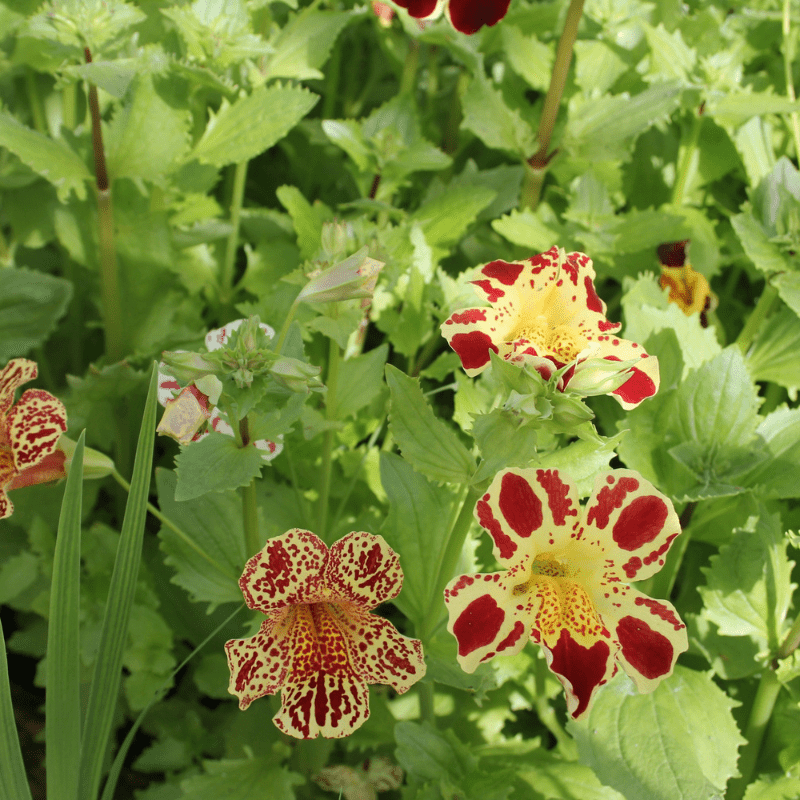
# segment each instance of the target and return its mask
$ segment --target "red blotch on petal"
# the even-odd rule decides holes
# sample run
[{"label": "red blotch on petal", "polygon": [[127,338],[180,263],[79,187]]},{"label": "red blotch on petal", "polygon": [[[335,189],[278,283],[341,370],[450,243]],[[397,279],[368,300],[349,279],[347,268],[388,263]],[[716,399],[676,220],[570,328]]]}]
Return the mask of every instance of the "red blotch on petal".
[{"label": "red blotch on petal", "polygon": [[413,17],[418,18],[423,18],[431,15],[435,9],[437,0],[395,0],[396,4],[401,7],[407,9],[409,14]]},{"label": "red blotch on petal", "polygon": [[512,646],[517,643],[524,632],[525,628],[524,624],[521,621],[517,620],[511,632],[497,645],[496,650],[498,653]]},{"label": "red blotch on petal", "polygon": [[621,323],[617,323],[608,321],[598,321],[597,325],[599,330],[605,332],[605,331],[616,330],[621,327]]},{"label": "red blotch on petal", "polygon": [[494,599],[488,595],[483,595],[470,603],[461,613],[453,625],[453,633],[458,642],[458,654],[463,657],[482,647],[491,644],[502,626],[505,616],[505,611],[499,607]]},{"label": "red blotch on petal", "polygon": [[627,662],[637,671],[646,678],[651,680],[667,674],[672,667],[674,652],[671,642],[662,634],[652,629],[640,619],[630,616],[625,616],[618,622],[616,631],[623,655]]},{"label": "red blotch on petal", "polygon": [[[596,504],[588,510],[587,523],[594,523],[598,528],[603,529],[607,526],[611,513],[616,509],[621,507],[627,494],[638,489],[639,483],[635,478],[624,477],[619,480],[616,486],[605,486],[597,494]],[[608,482],[613,483],[613,477],[608,475]]]},{"label": "red blotch on petal", "polygon": [[657,600],[641,596],[635,598],[635,604],[639,606],[644,606],[648,608],[651,613],[673,626],[675,630],[679,630],[684,627],[683,623],[671,609],[667,607]]},{"label": "red blotch on petal", "polygon": [[473,331],[468,333],[457,333],[450,339],[450,345],[459,357],[465,369],[480,369],[490,362],[489,351],[497,353],[498,349],[487,334],[481,331]]},{"label": "red blotch on petal", "polygon": [[496,260],[484,266],[481,270],[482,274],[495,279],[507,286],[512,286],[515,282],[524,268],[524,265],[519,263],[511,263],[500,260]]},{"label": "red blotch on petal", "polygon": [[633,556],[623,565],[623,569],[626,575],[629,579],[633,579],[642,566],[642,560],[637,556]]},{"label": "red blotch on petal", "polygon": [[584,284],[587,297],[587,308],[592,311],[603,313],[603,304],[596,292],[591,276],[587,275],[584,279]]},{"label": "red blotch on petal", "polygon": [[501,298],[505,296],[505,292],[499,288],[493,287],[489,280],[477,280],[470,282],[482,289],[487,296],[490,303],[496,303]]},{"label": "red blotch on petal", "polygon": [[505,16],[511,0],[482,0],[478,3],[473,0],[450,0],[448,8],[453,26],[459,31],[466,34],[472,34],[476,32],[484,25],[492,26]]},{"label": "red blotch on petal", "polygon": [[624,550],[633,551],[639,549],[656,538],[662,530],[669,513],[668,509],[663,500],[653,495],[646,495],[635,499],[622,510],[614,526],[612,535],[615,542]]},{"label": "red blotch on petal", "polygon": [[653,396],[657,392],[655,384],[651,378],[642,371],[632,366],[630,372],[633,376],[612,392],[623,399],[626,403],[636,404],[649,397]]},{"label": "red blotch on petal", "polygon": [[543,520],[542,505],[529,483],[522,477],[513,473],[506,473],[501,480],[501,485],[499,497],[499,507],[508,525],[521,537],[525,538],[530,536],[532,532],[540,527]]},{"label": "red blotch on petal", "polygon": [[470,324],[486,320],[486,309],[469,309],[464,311],[453,313],[448,322],[463,324]]},{"label": "red blotch on petal", "polygon": [[537,470],[537,481],[548,494],[548,505],[554,521],[558,525],[565,525],[567,515],[577,517],[578,511],[572,505],[571,501],[568,497],[570,487],[560,479],[558,472],[554,470]]},{"label": "red blotch on petal", "polygon": [[477,502],[476,509],[479,523],[490,533],[499,551],[501,558],[508,559],[515,553],[517,548],[516,544],[508,535],[504,533],[498,520],[494,517],[490,505],[486,502],[487,494],[483,499]]},{"label": "red blotch on petal", "polygon": [[549,669],[568,680],[578,701],[578,706],[572,713],[573,718],[578,718],[588,707],[592,694],[603,681],[610,652],[609,644],[601,639],[587,649],[570,636],[566,629],[562,629],[559,639],[551,651],[553,659]]}]

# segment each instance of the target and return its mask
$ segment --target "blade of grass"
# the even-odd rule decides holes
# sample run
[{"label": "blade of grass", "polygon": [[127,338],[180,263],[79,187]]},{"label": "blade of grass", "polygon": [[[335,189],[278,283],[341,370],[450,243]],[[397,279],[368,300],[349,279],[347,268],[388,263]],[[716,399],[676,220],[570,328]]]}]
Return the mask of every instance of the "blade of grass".
[{"label": "blade of grass", "polygon": [[47,800],[77,800],[80,759],[80,645],[79,622],[81,525],[83,464],[85,430],[77,442],[62,502],[54,557],[49,616],[46,671],[46,703]]},{"label": "blade of grass", "polygon": [[247,605],[242,604],[196,647],[189,654],[173,671],[165,680],[160,689],[155,693],[150,701],[140,713],[119,749],[110,770],[104,789],[101,800],[113,800],[116,784],[124,762],[132,742],[146,714],[153,705],[160,699],[171,684],[172,680],[186,665],[191,659],[205,647],[207,643],[229,624]]},{"label": "blade of grass", "polygon": [[2,625],[0,622],[0,800],[31,800],[31,794],[27,779],[15,723],[10,691],[6,650]]},{"label": "blade of grass", "polygon": [[110,742],[113,717],[116,707],[121,679],[121,669],[131,610],[135,593],[139,570],[151,472],[156,420],[156,369],[154,364],[135,457],[131,488],[127,503],[106,605],[98,655],[94,670],[81,748],[80,789],[79,797],[83,800],[92,800],[97,797],[106,753]]}]

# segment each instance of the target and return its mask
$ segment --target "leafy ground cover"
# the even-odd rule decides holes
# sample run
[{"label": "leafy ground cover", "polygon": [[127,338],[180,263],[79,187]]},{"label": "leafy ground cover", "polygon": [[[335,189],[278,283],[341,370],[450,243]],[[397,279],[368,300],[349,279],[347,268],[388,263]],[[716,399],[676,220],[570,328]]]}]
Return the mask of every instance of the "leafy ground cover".
[{"label": "leafy ground cover", "polygon": [[795,561],[800,520],[800,229],[798,9],[791,4],[612,0],[364,3],[285,0],[0,1],[0,605],[0,799],[23,800],[376,798],[487,800],[779,800],[800,797],[800,612]]}]

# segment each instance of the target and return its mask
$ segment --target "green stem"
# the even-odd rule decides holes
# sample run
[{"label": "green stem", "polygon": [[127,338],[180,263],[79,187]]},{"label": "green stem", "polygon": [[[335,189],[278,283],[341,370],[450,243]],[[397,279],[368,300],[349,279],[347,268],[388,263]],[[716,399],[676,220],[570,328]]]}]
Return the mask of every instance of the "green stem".
[{"label": "green stem", "polygon": [[336,102],[339,97],[339,87],[341,75],[341,66],[343,45],[341,43],[335,46],[328,63],[326,84],[322,115],[322,119],[334,119],[335,107]]},{"label": "green stem", "polygon": [[227,306],[230,302],[233,294],[233,280],[235,261],[239,245],[240,220],[248,166],[248,160],[239,162],[235,166],[234,177],[230,209],[230,221],[232,229],[227,239],[225,255],[220,278],[220,303]]},{"label": "green stem", "polygon": [[[782,12],[782,51],[787,95],[791,102],[795,102],[796,98],[792,73],[792,63],[794,56],[794,43],[791,37],[791,27],[790,0],[784,0]],[[800,117],[797,112],[792,112],[790,116],[795,148],[795,154],[796,160],[800,160]]]},{"label": "green stem", "polygon": [[417,70],[419,61],[419,50],[420,46],[418,40],[412,39],[409,43],[409,49],[405,59],[400,84],[399,95],[406,93],[412,93],[415,87]]},{"label": "green stem", "polygon": [[425,644],[431,635],[441,615],[439,605],[443,603],[443,596],[444,590],[454,573],[473,519],[473,510],[480,492],[472,486],[466,492],[458,515],[451,529],[439,567],[431,598],[429,609],[425,619],[420,626],[420,638]]},{"label": "green stem", "polygon": [[781,686],[775,674],[771,669],[767,669],[762,674],[744,734],[747,743],[744,747],[740,757],[738,767],[742,777],[734,779],[730,782],[726,796],[727,800],[741,800],[752,779],[764,736],[776,702]]},{"label": "green stem", "polygon": [[259,552],[263,546],[260,536],[258,524],[257,504],[256,479],[254,476],[249,485],[242,488],[242,497],[243,519],[247,559]]},{"label": "green stem", "polygon": [[[149,502],[147,504],[147,510],[166,527],[172,531],[185,545],[191,549],[198,555],[216,568],[218,572],[226,578],[234,582],[238,581],[238,576],[228,572],[218,561],[213,558],[195,543],[193,539],[167,517],[157,508]],[[126,492],[130,492],[130,485],[115,469],[111,474],[115,480]]]},{"label": "green stem", "polygon": [[527,162],[530,168],[526,172],[521,195],[521,207],[535,209],[538,204],[547,167],[554,154],[549,152],[551,140],[563,94],[571,61],[578,28],[584,5],[584,0],[571,0],[566,16],[564,28],[558,45],[550,83],[544,104],[537,137],[539,149]]},{"label": "green stem", "polygon": [[800,615],[798,615],[784,641],[776,653],[776,658],[781,659],[788,658],[800,645]]},{"label": "green stem", "polygon": [[702,121],[701,113],[699,112],[693,117],[691,128],[679,162],[677,175],[673,189],[672,202],[674,206],[679,206],[683,203],[685,192],[698,150],[698,144]]},{"label": "green stem", "polygon": [[62,93],[62,123],[66,129],[72,131],[77,126],[77,91],[78,87],[77,83],[72,83],[64,86]]},{"label": "green stem", "polygon": [[422,721],[428,722],[435,726],[434,695],[434,686],[432,682],[428,681],[421,681],[417,686],[420,708],[420,717]]},{"label": "green stem", "polygon": [[297,308],[301,302],[298,295],[289,310],[279,333],[278,338],[274,347],[274,352],[280,354],[291,324],[295,315]]},{"label": "green stem", "polygon": [[48,131],[44,109],[38,85],[36,72],[29,67],[25,67],[25,73],[26,87],[35,130],[44,135],[48,135]]},{"label": "green stem", "polygon": [[[317,534],[326,542],[329,498],[331,481],[334,432],[331,428],[324,432],[324,438],[318,512],[318,526]],[[332,337],[329,341],[329,353],[326,401],[326,419],[330,421],[337,419],[336,398],[340,360],[340,351],[338,343]],[[337,312],[334,304],[330,315],[335,318]]]},{"label": "green stem", "polygon": [[763,323],[772,312],[778,300],[778,290],[772,285],[767,282],[756,306],[751,313],[740,333],[736,341],[736,343],[744,354],[746,353],[753,341]]}]

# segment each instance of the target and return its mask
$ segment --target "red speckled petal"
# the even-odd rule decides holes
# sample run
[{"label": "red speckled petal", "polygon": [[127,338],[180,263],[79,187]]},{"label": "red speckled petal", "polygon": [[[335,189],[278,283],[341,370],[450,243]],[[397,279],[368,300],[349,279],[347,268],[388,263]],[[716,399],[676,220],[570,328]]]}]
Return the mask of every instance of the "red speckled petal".
[{"label": "red speckled petal", "polygon": [[507,469],[496,475],[486,492],[476,505],[475,514],[478,521],[490,534],[494,542],[494,555],[501,564],[508,566],[518,563],[521,557],[560,547],[570,541],[580,518],[577,490],[571,480],[557,470],[527,469]]},{"label": "red speckled petal", "polygon": [[534,609],[532,603],[536,599],[525,595],[515,596],[514,585],[521,580],[524,570],[521,566],[502,573],[463,575],[456,578],[445,588],[444,597],[449,616],[448,630],[458,641],[458,660],[463,670],[469,673],[473,672],[479,664],[499,654],[510,655],[518,653],[528,640]]},{"label": "red speckled petal", "polygon": [[[160,361],[158,367],[157,390],[157,399],[159,404],[164,407],[180,393],[181,387],[177,380],[168,372],[169,368],[164,361]],[[170,351],[176,353],[184,353],[189,351],[181,350]]]},{"label": "red speckled petal", "polygon": [[[262,460],[269,463],[283,451],[283,437],[281,434],[276,443],[264,439],[252,441],[252,444],[258,449],[262,451],[261,456]],[[210,427],[215,431],[230,436],[234,436],[233,429],[221,416],[218,407],[212,410],[209,422]],[[197,434],[194,440],[200,438]]]},{"label": "red speckled petal", "polygon": [[349,660],[356,675],[370,684],[376,683],[390,685],[401,695],[425,675],[426,669],[420,641],[401,635],[389,621],[355,607],[336,604],[329,604],[329,611],[347,634],[346,639],[349,652]]},{"label": "red speckled petal", "polygon": [[[50,453],[35,465],[24,469],[12,477],[7,487],[9,491],[34,485],[62,480],[67,476],[65,465],[66,453],[58,447],[54,452]],[[2,477],[0,473],[0,485],[2,485]]]},{"label": "red speckled petal", "polygon": [[0,417],[4,416],[12,406],[15,392],[18,387],[36,378],[38,373],[38,369],[36,363],[27,359],[21,358],[11,360],[0,373]]},{"label": "red speckled petal", "polygon": [[[165,410],[156,430],[158,434],[169,436],[185,446],[195,439],[200,429],[206,422],[211,414],[208,397],[193,385],[189,385],[180,391],[177,397],[169,400],[165,404]],[[166,381],[164,385],[170,385]]]},{"label": "red speckled petal", "polygon": [[478,31],[484,25],[492,26],[505,16],[511,0],[449,0],[447,8],[448,17],[456,30],[466,34],[472,34]]},{"label": "red speckled petal", "polygon": [[[206,348],[210,352],[222,348],[229,338],[231,333],[239,328],[245,321],[245,319],[237,319],[218,329],[212,329],[206,334],[205,341]],[[266,333],[269,338],[273,338],[276,332],[268,325],[262,323],[258,326]]]},{"label": "red speckled petal", "polygon": [[17,471],[36,465],[55,450],[60,437],[67,429],[66,410],[61,402],[46,391],[35,389],[26,390],[20,399],[9,411],[6,418],[8,435]]},{"label": "red speckled petal", "polygon": [[370,609],[397,596],[402,588],[403,574],[398,556],[381,536],[359,531],[350,533],[332,545],[324,579],[325,585],[335,598],[348,601],[366,609]]},{"label": "red speckled petal", "polygon": [[607,582],[643,580],[661,570],[669,547],[681,530],[679,520],[670,500],[636,472],[629,470],[611,470],[597,476],[593,492],[587,504],[583,538],[587,545],[601,549],[605,568],[603,580]]},{"label": "red speckled petal", "polygon": [[0,520],[11,516],[13,512],[13,504],[4,490],[0,487]]},{"label": "red speckled petal", "polygon": [[437,6],[437,0],[394,0],[396,5],[407,10],[410,16],[420,19],[430,17],[435,13]]},{"label": "red speckled petal", "polygon": [[14,463],[13,456],[10,449],[5,441],[2,430],[0,430],[0,519],[8,517],[13,513],[13,504],[6,494],[5,489],[13,479],[17,473]]},{"label": "red speckled petal", "polygon": [[272,720],[283,733],[302,739],[316,738],[319,734],[326,738],[340,738],[350,735],[369,718],[369,694],[367,684],[345,674],[331,674],[320,672],[310,677],[306,682],[285,687],[282,691],[282,707]]},{"label": "red speckled petal", "polygon": [[619,644],[619,650],[616,657],[624,670],[633,680],[640,692],[652,692],[663,679],[671,674],[677,657],[688,649],[688,639],[685,625],[680,619],[673,605],[665,600],[654,600],[629,587],[619,587],[621,591],[599,600],[597,604],[600,614]]},{"label": "red speckled petal", "polygon": [[324,598],[325,594],[322,575],[328,556],[328,548],[316,535],[308,531],[294,528],[279,536],[269,539],[263,549],[249,560],[239,581],[246,602],[249,608],[268,613],[296,603],[313,602]]}]

